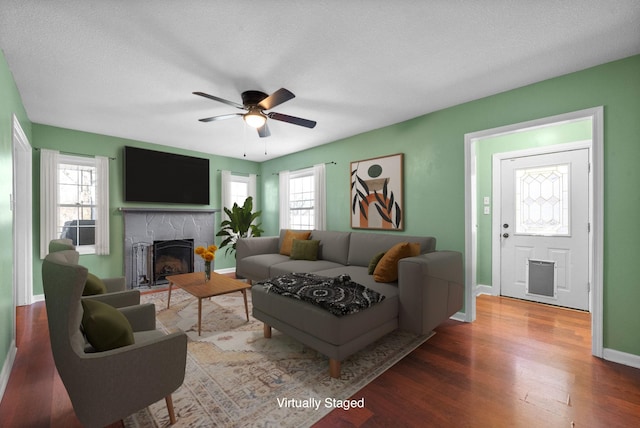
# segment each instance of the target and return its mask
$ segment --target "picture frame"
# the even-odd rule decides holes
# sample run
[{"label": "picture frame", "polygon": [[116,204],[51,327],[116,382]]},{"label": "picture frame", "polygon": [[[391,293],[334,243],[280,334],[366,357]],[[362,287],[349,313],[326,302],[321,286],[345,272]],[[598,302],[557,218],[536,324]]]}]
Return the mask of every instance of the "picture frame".
[{"label": "picture frame", "polygon": [[404,227],[403,168],[403,153],[351,162],[350,167],[350,183],[351,193],[350,206],[351,228],[358,229],[373,229],[403,231]]}]

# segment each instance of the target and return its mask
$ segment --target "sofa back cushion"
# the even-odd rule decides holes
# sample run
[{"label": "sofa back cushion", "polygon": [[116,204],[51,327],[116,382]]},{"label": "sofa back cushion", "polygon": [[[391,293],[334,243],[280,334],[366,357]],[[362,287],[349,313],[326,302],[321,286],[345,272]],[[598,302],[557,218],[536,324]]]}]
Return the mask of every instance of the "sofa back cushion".
[{"label": "sofa back cushion", "polygon": [[420,254],[422,254],[435,251],[436,245],[436,237],[422,237],[402,235],[394,235],[378,233],[352,232],[351,234],[348,257],[348,264],[367,267],[373,257],[381,252],[385,252],[395,245],[401,242],[416,242],[420,244]]},{"label": "sofa back cushion", "polygon": [[318,257],[320,259],[342,264],[347,265],[351,232],[326,231],[314,230],[311,235],[311,239],[320,241]]}]

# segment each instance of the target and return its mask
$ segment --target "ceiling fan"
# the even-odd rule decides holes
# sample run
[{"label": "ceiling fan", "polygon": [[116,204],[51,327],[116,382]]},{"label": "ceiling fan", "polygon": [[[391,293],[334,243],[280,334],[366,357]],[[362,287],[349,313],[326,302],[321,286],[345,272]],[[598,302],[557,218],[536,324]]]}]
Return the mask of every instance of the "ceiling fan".
[{"label": "ceiling fan", "polygon": [[268,118],[310,128],[314,128],[316,124],[315,121],[287,115],[275,112],[265,112],[295,97],[293,93],[283,87],[270,95],[260,91],[252,90],[246,91],[241,94],[242,98],[242,104],[231,101],[201,92],[193,92],[193,94],[207,98],[247,111],[246,113],[234,113],[199,119],[202,122],[207,122],[228,119],[236,117],[243,117],[246,123],[256,129],[260,137],[267,137],[271,135],[267,123]]}]

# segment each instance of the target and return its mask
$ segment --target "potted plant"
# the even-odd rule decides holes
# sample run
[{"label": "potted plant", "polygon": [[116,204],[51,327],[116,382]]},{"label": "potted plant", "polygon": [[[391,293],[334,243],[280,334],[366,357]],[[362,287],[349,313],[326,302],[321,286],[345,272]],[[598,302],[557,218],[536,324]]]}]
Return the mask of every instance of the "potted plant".
[{"label": "potted plant", "polygon": [[221,222],[221,229],[215,236],[226,237],[220,245],[220,249],[226,247],[225,254],[231,252],[235,253],[237,240],[240,238],[252,236],[259,237],[265,231],[260,228],[261,223],[253,224],[254,220],[261,216],[261,211],[252,213],[253,205],[252,197],[250,195],[245,201],[241,208],[236,202],[231,209],[223,207],[228,219]]}]

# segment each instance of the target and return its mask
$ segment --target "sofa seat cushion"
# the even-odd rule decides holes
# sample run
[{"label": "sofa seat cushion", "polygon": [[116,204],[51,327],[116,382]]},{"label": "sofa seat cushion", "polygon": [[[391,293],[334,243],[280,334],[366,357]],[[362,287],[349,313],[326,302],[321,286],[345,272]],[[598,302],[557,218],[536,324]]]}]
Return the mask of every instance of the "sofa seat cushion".
[{"label": "sofa seat cushion", "polygon": [[242,260],[243,268],[243,275],[251,279],[264,279],[270,277],[270,269],[273,265],[288,261],[290,260],[289,256],[273,253],[269,254],[260,254],[247,257]]},{"label": "sofa seat cushion", "polygon": [[353,314],[338,317],[323,309],[312,304],[289,297],[267,292],[262,285],[256,284],[251,288],[253,306],[260,311],[269,315],[288,325],[296,326],[296,328],[332,345],[339,346],[347,343],[377,328],[398,318],[398,301],[397,288],[394,294],[385,296],[384,300],[369,308]]},{"label": "sofa seat cushion", "polygon": [[260,278],[265,279],[289,273],[314,273],[319,270],[324,270],[342,266],[338,263],[325,260],[307,261],[309,260],[292,260],[288,258],[284,261],[273,264],[270,268],[269,274]]}]

